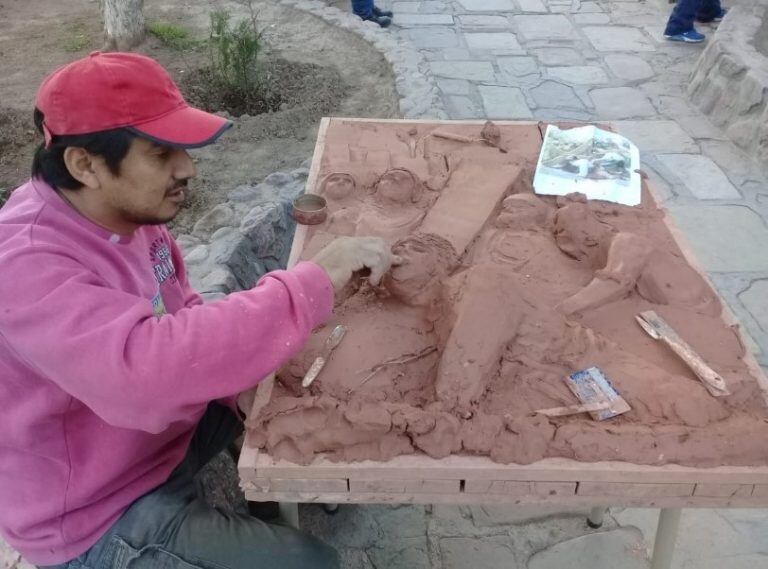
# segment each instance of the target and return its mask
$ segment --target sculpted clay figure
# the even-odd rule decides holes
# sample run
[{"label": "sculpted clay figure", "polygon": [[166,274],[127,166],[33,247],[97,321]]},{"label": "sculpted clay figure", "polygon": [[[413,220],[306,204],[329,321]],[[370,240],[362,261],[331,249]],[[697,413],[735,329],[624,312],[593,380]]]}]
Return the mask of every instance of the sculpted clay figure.
[{"label": "sculpted clay figure", "polygon": [[360,215],[356,231],[356,235],[371,235],[383,238],[391,243],[413,232],[418,226],[424,217],[427,204],[422,202],[423,190],[421,183],[411,171],[404,169],[390,169],[382,175],[373,188],[373,202],[365,206]]}]

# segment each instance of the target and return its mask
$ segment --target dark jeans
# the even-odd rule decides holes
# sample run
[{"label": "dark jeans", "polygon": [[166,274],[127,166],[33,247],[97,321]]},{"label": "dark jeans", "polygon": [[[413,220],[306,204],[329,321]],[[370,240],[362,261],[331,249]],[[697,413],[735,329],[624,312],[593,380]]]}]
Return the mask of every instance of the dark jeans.
[{"label": "dark jeans", "polygon": [[694,28],[694,20],[697,18],[703,21],[708,21],[720,15],[722,10],[720,0],[678,0],[669,18],[665,31],[665,35],[675,35],[687,32]]},{"label": "dark jeans", "polygon": [[199,423],[185,459],[174,471],[165,484],[137,500],[102,538],[86,554],[55,568],[60,569],[304,569],[338,569],[339,563],[336,552],[318,539],[288,527],[266,523],[249,515],[223,512],[209,506],[197,495],[193,478],[208,461],[225,448],[242,432],[242,424],[231,410],[213,402]]},{"label": "dark jeans", "polygon": [[352,9],[355,15],[365,19],[371,17],[374,4],[373,0],[351,0],[352,4]]}]

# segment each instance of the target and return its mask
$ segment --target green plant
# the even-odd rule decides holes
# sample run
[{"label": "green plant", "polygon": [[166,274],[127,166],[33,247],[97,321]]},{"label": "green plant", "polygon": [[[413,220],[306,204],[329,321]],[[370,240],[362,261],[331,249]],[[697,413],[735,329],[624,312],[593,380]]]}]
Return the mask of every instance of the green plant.
[{"label": "green plant", "polygon": [[189,32],[185,28],[166,22],[153,21],[147,23],[146,28],[149,33],[156,37],[165,45],[178,50],[186,50],[196,47],[198,42],[193,38],[191,38]]},{"label": "green plant", "polygon": [[241,92],[248,91],[254,85],[256,77],[256,62],[261,46],[261,35],[257,28],[253,11],[250,21],[243,20],[232,26],[229,12],[222,10],[218,10],[210,13],[210,32],[209,41],[211,60],[211,71],[216,78],[229,87]]}]

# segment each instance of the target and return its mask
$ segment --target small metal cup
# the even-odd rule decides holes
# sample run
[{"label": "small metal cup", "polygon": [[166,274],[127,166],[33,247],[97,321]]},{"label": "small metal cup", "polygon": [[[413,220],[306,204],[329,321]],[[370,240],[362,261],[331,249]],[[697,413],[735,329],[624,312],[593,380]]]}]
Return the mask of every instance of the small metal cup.
[{"label": "small metal cup", "polygon": [[322,223],[327,219],[327,203],[324,197],[314,194],[304,194],[293,200],[292,216],[298,223],[306,225],[314,225]]}]

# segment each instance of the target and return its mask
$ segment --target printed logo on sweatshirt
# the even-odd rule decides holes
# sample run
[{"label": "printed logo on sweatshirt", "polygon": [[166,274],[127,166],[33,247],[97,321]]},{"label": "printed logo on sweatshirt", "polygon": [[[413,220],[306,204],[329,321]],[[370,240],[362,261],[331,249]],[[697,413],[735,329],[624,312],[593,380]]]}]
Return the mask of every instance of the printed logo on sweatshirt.
[{"label": "printed logo on sweatshirt", "polygon": [[153,271],[156,280],[160,285],[167,281],[175,283],[177,279],[169,247],[162,238],[157,238],[152,243],[150,247],[150,259],[152,263]]}]

